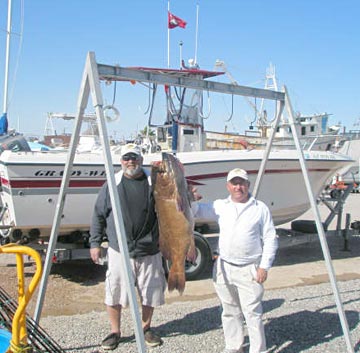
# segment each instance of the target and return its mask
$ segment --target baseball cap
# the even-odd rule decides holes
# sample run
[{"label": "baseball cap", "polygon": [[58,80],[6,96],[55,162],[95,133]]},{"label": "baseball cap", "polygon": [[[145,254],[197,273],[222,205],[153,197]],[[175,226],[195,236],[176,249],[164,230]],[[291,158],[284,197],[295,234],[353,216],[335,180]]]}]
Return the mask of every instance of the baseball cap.
[{"label": "baseball cap", "polygon": [[232,170],[228,173],[227,180],[228,181],[229,181],[236,177],[239,177],[245,180],[250,180],[248,179],[248,175],[247,172],[243,169],[237,168]]},{"label": "baseball cap", "polygon": [[139,146],[133,143],[129,143],[123,146],[122,145],[121,152],[121,157],[122,157],[127,154],[132,153],[140,156],[141,154],[141,150]]}]

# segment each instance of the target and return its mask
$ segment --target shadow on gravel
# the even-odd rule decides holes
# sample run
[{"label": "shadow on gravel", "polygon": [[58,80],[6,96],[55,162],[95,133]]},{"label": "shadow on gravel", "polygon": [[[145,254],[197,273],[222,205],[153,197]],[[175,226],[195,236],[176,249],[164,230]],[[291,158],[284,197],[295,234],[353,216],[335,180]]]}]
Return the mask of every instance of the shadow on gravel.
[{"label": "shadow on gravel", "polygon": [[271,311],[277,308],[282,306],[283,303],[284,305],[285,299],[271,299],[269,300],[265,300],[262,302],[263,308],[263,312],[266,313]]},{"label": "shadow on gravel", "polygon": [[[265,327],[266,337],[268,347],[276,347],[276,352],[287,353],[292,353],[306,351],[310,352],[312,347],[329,342],[338,337],[343,336],[343,332],[340,323],[338,313],[329,313],[317,311],[314,312],[305,310],[303,311],[275,318],[269,320]],[[359,314],[355,311],[346,311],[345,314],[349,325],[349,329],[352,330],[359,324]],[[344,340],[344,353],[346,350],[346,344]],[[273,352],[275,348],[269,350],[269,353]]]},{"label": "shadow on gravel", "polygon": [[[324,260],[322,249],[318,235],[314,233],[315,240],[309,243],[299,245],[295,245],[287,248],[280,248],[277,253],[274,263],[274,266],[292,265],[293,264],[311,262],[322,260]],[[348,251],[344,250],[344,237],[336,235],[338,236],[327,237],[327,242],[330,253],[332,259],[339,259],[352,258],[360,256],[360,236],[352,236],[348,238]]]},{"label": "shadow on gravel", "polygon": [[210,308],[206,308],[186,315],[183,318],[171,321],[157,327],[156,329],[161,336],[165,337],[183,335],[196,335],[204,333],[213,330],[219,329],[221,326],[221,317],[220,319],[221,311],[220,306]]},{"label": "shadow on gravel", "polygon": [[[196,335],[221,328],[221,305],[204,309],[190,313],[179,319],[168,322],[157,327],[156,330],[164,337],[183,335]],[[264,312],[269,312],[279,307],[284,303],[284,299],[272,299],[263,302]]]},{"label": "shadow on gravel", "polygon": [[60,264],[52,264],[50,275],[53,276],[60,276],[65,279],[69,281],[77,283],[84,286],[91,286],[100,283],[104,282],[105,278],[106,270],[106,266],[102,266],[94,264],[89,260],[79,260],[75,261],[71,261]]}]

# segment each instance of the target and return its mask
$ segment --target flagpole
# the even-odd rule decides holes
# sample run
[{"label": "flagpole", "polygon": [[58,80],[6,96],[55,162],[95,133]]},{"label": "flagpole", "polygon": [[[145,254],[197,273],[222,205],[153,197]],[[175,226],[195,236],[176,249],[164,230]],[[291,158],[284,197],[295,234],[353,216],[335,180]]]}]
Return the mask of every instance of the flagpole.
[{"label": "flagpole", "polygon": [[181,40],[179,43],[179,52],[180,56],[179,65],[180,70],[182,67],[182,59],[183,61],[182,53],[182,49],[183,43]]},{"label": "flagpole", "polygon": [[198,29],[199,13],[199,5],[197,2],[196,9],[196,27],[195,44],[195,66],[197,63],[197,59],[198,43]]},{"label": "flagpole", "polygon": [[167,51],[167,63],[169,69],[170,67],[170,34],[169,21],[170,5],[170,1],[168,1],[168,17],[167,22],[168,32]]}]

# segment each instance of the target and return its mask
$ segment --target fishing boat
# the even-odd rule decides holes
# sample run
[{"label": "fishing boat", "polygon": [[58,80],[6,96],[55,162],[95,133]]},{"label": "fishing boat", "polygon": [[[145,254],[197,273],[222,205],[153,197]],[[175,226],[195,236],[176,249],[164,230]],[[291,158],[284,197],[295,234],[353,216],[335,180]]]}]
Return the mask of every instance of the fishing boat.
[{"label": "fishing boat", "polygon": [[[122,68],[116,67],[116,72],[122,72],[121,81],[143,80],[163,82],[166,87],[165,91],[171,108],[167,110],[165,122],[161,125],[155,125],[151,119],[152,111],[148,120],[148,126],[163,132],[167,144],[183,164],[188,181],[196,186],[206,202],[227,195],[225,183],[227,172],[234,167],[242,167],[248,171],[253,186],[264,155],[264,150],[206,150],[203,115],[201,105],[202,97],[200,92],[205,86],[226,93],[236,91],[233,85],[216,83],[207,79],[223,73],[197,69],[159,69],[140,67]],[[67,151],[18,152],[4,151],[0,156],[1,191],[2,207],[0,217],[2,237],[16,239],[46,236],[50,234],[58,199],[59,190],[67,157]],[[296,150],[274,150],[270,154],[261,186],[257,197],[265,202],[269,207],[277,225],[293,220],[308,210],[310,206]],[[59,232],[61,234],[75,234],[88,231],[96,196],[101,186],[106,180],[103,155],[100,150],[90,152],[76,153],[72,170]],[[352,161],[349,157],[328,151],[306,151],[305,156],[310,180],[315,196],[319,195],[328,179]],[[144,152],[144,167],[150,168],[152,162],[161,159],[161,148],[150,148]],[[282,97],[281,93],[251,88],[242,88],[247,92],[272,97]],[[115,171],[120,169],[120,151],[112,151],[112,159]],[[174,101],[170,91],[178,83],[188,86],[177,90],[178,103]],[[113,69],[105,65],[98,68],[104,70],[105,74],[100,74],[100,78],[108,81],[114,79],[113,75],[106,75],[107,70]],[[199,226],[208,224],[207,219],[197,219],[195,223]],[[190,95],[190,105],[185,97],[185,93]],[[168,82],[174,82],[174,86],[170,86]]]},{"label": "fishing boat", "polygon": [[[166,150],[174,152],[184,165],[187,179],[198,187],[205,200],[212,200],[226,196],[225,177],[228,171],[235,167],[247,168],[253,185],[264,155],[263,151],[243,149],[207,150],[203,106],[203,91],[209,91],[230,94],[235,94],[240,89],[238,84],[222,84],[209,80],[224,73],[224,71],[211,71],[199,69],[196,59],[180,69],[162,69],[139,67],[124,68],[97,64],[97,78],[111,84],[115,81],[130,83],[146,83],[150,93],[148,127],[156,129],[157,139],[144,150],[144,163],[146,168],[150,168],[151,162],[161,159],[161,151]],[[27,238],[29,239],[48,235],[52,226],[57,205],[60,186],[68,154],[67,150],[35,151],[22,151],[18,149],[11,151],[4,150],[0,155],[0,234],[2,243]],[[305,187],[297,155],[295,150],[271,151],[258,197],[269,206],[276,224],[287,222],[297,217],[309,209],[310,205],[307,199]],[[59,232],[66,235],[78,232],[87,232],[96,196],[105,179],[104,159],[101,151],[97,149],[76,154]],[[348,165],[351,159],[345,156],[329,152],[308,151],[305,156],[314,195],[319,195],[326,181],[340,169]],[[154,103],[158,85],[164,85],[167,106],[165,119],[159,124],[155,123],[153,116]],[[240,87],[246,96],[254,97],[259,91],[262,98],[269,98],[273,100],[283,97],[283,93],[249,87]],[[84,69],[94,70],[95,54],[90,52]],[[118,150],[112,150],[112,160],[117,171],[120,167]],[[9,48],[11,24],[9,20],[7,36],[7,48]],[[4,122],[7,118],[7,96],[4,100]],[[197,220],[197,224],[206,224],[207,220]],[[7,92],[7,75],[6,73],[5,96]],[[119,77],[118,72],[123,72],[125,76]],[[8,50],[6,70],[8,73]],[[141,85],[131,85],[134,89]]]},{"label": "fishing boat", "polygon": [[[12,226],[8,229],[13,232],[17,230],[25,234],[49,234],[52,224],[66,158],[66,153],[38,152],[23,152],[15,153],[6,150],[0,157],[0,167],[2,191],[1,196],[3,204],[1,224]],[[281,224],[293,220],[308,210],[309,204],[296,151],[273,151],[270,156],[269,162],[258,198],[265,201],[271,211],[276,224]],[[227,196],[225,184],[226,175],[229,170],[240,166],[248,171],[251,183],[254,184],[263,154],[261,150],[223,150],[215,151],[180,152],[176,155],[184,165],[188,180],[196,186],[206,202]],[[105,173],[101,154],[83,153],[76,156],[62,220],[61,229],[63,234],[75,231],[88,231],[96,196],[105,179]],[[329,152],[307,152],[306,156],[310,179],[315,195],[319,195],[328,179],[339,169],[349,162],[349,158]],[[149,169],[152,162],[161,158],[160,154],[149,154],[144,156],[144,166]],[[115,170],[120,170],[120,154],[113,156]],[[205,224],[206,220],[198,219],[197,224]],[[1,231],[6,234],[6,229]]]},{"label": "fishing boat", "polygon": [[[253,120],[249,122],[248,128],[242,133],[235,133],[228,131],[219,132],[210,131],[206,131],[206,141],[209,148],[237,148],[242,149],[246,148],[257,149],[264,149],[273,127],[273,115],[269,111],[275,107],[264,104],[266,100],[261,100],[259,107],[250,100],[246,98],[247,102],[254,111],[254,116]],[[329,125],[329,119],[331,114],[325,112],[305,115],[297,112],[295,119],[295,128],[301,145],[304,150],[336,150],[341,147],[347,138],[340,134],[341,127],[339,124],[333,125]],[[273,144],[273,149],[295,149],[290,123],[286,115],[284,113],[275,133]],[[278,82],[274,65],[270,64],[266,71],[265,82],[264,88],[278,90]],[[215,67],[222,70],[227,76],[232,84],[237,85],[239,84],[229,71],[223,61],[217,59]],[[229,117],[228,121],[232,120]]]},{"label": "fishing boat", "polygon": [[[71,138],[71,133],[64,132],[59,134],[56,129],[56,121],[70,122],[75,120],[75,114],[64,113],[60,113],[48,112],[45,127],[44,135],[42,139],[42,143],[52,148],[61,149],[68,149]],[[88,114],[83,118],[86,125],[81,134],[79,143],[78,148],[79,151],[90,151],[96,147],[99,143],[98,138],[99,140],[95,114]]]},{"label": "fishing boat", "polygon": [[[296,118],[296,129],[299,136],[300,142],[304,150],[316,150],[325,151],[338,149],[345,143],[346,139],[344,135],[339,134],[339,126],[328,127],[328,122],[329,114],[323,113],[305,116],[306,115],[298,115]],[[247,129],[244,134],[236,133],[206,131],[206,142],[208,147],[222,149],[226,148],[253,149],[264,149],[272,129],[271,123],[262,121],[261,125],[257,125],[257,129]],[[291,133],[290,123],[287,121],[282,121],[278,127],[275,136],[273,144],[273,149],[295,149],[295,145]]]},{"label": "fishing boat", "polygon": [[347,184],[355,184],[360,185],[360,129],[353,129],[345,133],[346,140],[343,144],[339,149],[339,153],[341,153],[350,156],[354,161],[350,167],[343,170],[338,171],[338,173],[341,177],[342,181],[343,181]]}]

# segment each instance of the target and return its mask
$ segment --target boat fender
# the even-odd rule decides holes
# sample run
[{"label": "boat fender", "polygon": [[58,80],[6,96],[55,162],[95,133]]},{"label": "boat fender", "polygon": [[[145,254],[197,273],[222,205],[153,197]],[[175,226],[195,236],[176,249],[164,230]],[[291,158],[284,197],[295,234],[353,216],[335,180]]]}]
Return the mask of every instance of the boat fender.
[{"label": "boat fender", "polygon": [[239,138],[238,142],[244,149],[248,149],[249,145],[249,144],[246,140],[240,139]]},{"label": "boat fender", "polygon": [[[317,229],[315,221],[311,220],[296,220],[292,222],[291,223],[291,229],[295,231],[297,231],[303,233],[313,234],[317,233]],[[323,223],[324,231],[327,231],[327,227],[326,227],[325,223]]]}]

